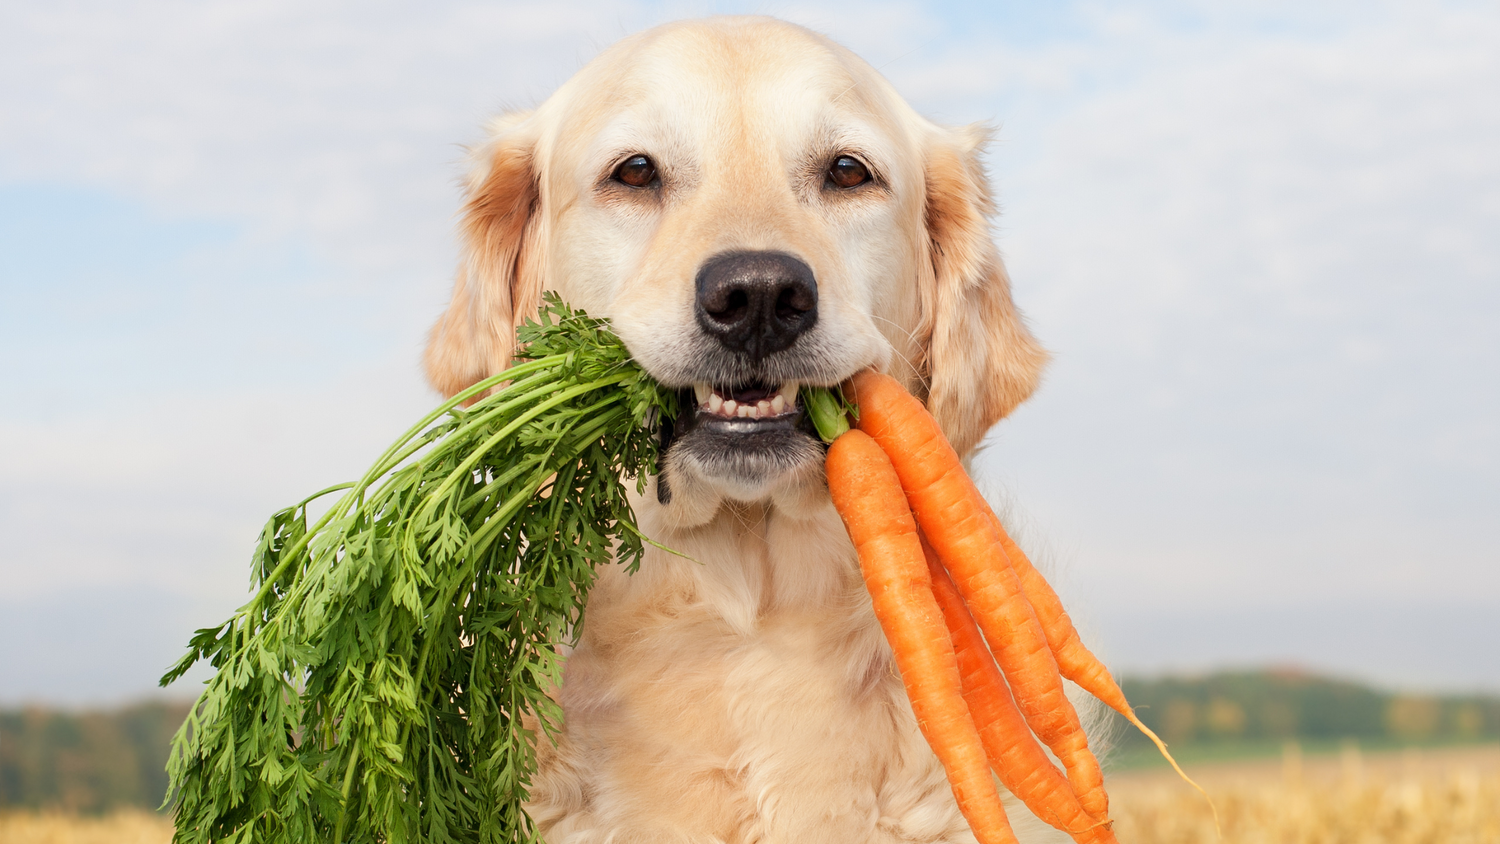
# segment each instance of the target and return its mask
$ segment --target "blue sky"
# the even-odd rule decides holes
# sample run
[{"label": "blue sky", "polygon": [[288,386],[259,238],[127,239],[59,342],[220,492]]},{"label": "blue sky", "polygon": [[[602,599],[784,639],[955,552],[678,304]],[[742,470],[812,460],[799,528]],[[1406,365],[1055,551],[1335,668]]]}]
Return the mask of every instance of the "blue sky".
[{"label": "blue sky", "polygon": [[99,702],[145,694],[193,628],[219,621],[245,596],[247,554],[262,520],[276,507],[352,474],[434,400],[416,366],[425,331],[448,291],[459,158],[488,115],[537,102],[606,43],[658,21],[710,12],[771,12],[823,30],[862,53],[922,111],[945,122],[989,121],[999,129],[989,163],[1004,211],[999,232],[1022,308],[1056,357],[1042,392],[996,430],[978,468],[1033,544],[1047,550],[1061,589],[1114,667],[1128,671],[1200,670],[1217,665],[1296,663],[1399,686],[1500,689],[1500,543],[1491,524],[1500,508],[1500,44],[1500,13],[1487,4],[869,4],[664,4],[579,0],[541,4],[193,3],[7,4],[0,17],[0,351],[12,364],[0,370],[0,533],[0,701]]}]

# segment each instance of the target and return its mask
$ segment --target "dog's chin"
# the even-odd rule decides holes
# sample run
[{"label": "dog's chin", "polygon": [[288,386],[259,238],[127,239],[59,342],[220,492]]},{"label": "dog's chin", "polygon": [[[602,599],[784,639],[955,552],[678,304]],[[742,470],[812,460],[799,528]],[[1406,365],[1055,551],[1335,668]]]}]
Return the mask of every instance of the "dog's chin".
[{"label": "dog's chin", "polygon": [[671,447],[670,466],[694,475],[701,482],[716,488],[727,498],[742,501],[754,501],[768,497],[781,485],[802,480],[810,467],[814,469],[822,463],[824,451],[804,414],[800,410],[781,418],[765,419],[725,419],[698,414],[691,427],[676,437]]},{"label": "dog's chin", "polygon": [[805,508],[809,494],[822,490],[822,467],[825,451],[807,414],[797,406],[764,418],[729,417],[706,410],[690,400],[683,402],[684,412],[663,427],[663,451],[655,498],[669,512],[669,520],[679,527],[690,527],[708,520],[724,501],[746,503],[763,502]]}]

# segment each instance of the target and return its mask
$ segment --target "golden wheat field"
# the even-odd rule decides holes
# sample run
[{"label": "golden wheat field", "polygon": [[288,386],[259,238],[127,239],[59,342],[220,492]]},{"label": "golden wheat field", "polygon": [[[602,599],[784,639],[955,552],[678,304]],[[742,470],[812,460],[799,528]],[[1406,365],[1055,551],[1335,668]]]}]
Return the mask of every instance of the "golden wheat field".
[{"label": "golden wheat field", "polygon": [[[1337,755],[1305,759],[1291,746],[1281,760],[1195,765],[1191,772],[1215,798],[1227,844],[1500,844],[1500,746],[1365,755],[1352,747]],[[1125,844],[1212,844],[1217,841],[1212,816],[1204,800],[1170,773],[1154,772],[1114,775],[1110,784],[1119,840]],[[169,822],[146,812],[131,811],[93,819],[50,814],[0,813],[0,844],[166,844],[171,838]]]},{"label": "golden wheat field", "polygon": [[[1304,759],[1294,744],[1277,760],[1193,766],[1189,772],[1213,796],[1227,844],[1500,844],[1500,747],[1488,747],[1364,754],[1352,745],[1337,755]],[[1119,775],[1111,779],[1112,808],[1119,840],[1128,844],[1210,844],[1216,841],[1213,816],[1205,800],[1169,772]]]},{"label": "golden wheat field", "polygon": [[131,810],[116,813],[102,818],[87,818],[56,814],[7,813],[0,815],[0,844],[108,844],[164,844],[171,839],[171,823],[156,815],[140,810]]}]

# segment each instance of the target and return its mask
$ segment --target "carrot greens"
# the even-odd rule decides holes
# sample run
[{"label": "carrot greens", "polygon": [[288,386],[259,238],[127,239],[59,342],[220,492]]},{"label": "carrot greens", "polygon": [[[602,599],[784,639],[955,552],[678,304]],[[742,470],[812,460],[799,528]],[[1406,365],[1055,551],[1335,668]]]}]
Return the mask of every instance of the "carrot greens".
[{"label": "carrot greens", "polygon": [[[195,633],[188,654],[161,680],[165,686],[205,659],[217,670],[175,740],[170,766],[178,842],[393,842],[524,842],[540,840],[521,807],[536,766],[535,736],[523,713],[550,735],[559,727],[561,710],[545,693],[560,680],[559,643],[567,643],[580,623],[595,567],[616,560],[637,566],[644,544],[627,499],[627,482],[641,490],[657,465],[654,420],[676,415],[678,395],[649,378],[604,324],[549,297],[538,320],[519,329],[520,363],[450,399],[401,437],[357,482],[329,488],[270,517],[253,552],[253,598],[224,624]],[[308,511],[336,492],[337,500],[315,521]]]}]

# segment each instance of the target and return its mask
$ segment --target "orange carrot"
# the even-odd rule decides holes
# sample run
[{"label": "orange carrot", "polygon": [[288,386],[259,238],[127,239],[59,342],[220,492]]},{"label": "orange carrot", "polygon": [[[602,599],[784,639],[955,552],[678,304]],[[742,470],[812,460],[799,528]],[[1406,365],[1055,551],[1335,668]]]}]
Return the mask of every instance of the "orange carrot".
[{"label": "orange carrot", "polygon": [[944,769],[960,809],[981,844],[1015,844],[1015,838],[1006,817],[977,732],[964,700],[956,657],[935,598],[912,515],[891,462],[872,439],[856,430],[838,436],[828,451],[826,466],[831,496],[855,546],[877,618],[890,645],[919,726]]},{"label": "orange carrot", "polygon": [[967,476],[958,457],[922,404],[890,377],[866,369],[851,380],[859,410],[858,429],[868,433],[889,456],[918,523],[949,572],[990,645],[1029,726],[1063,763],[1069,780],[1085,811],[1097,822],[1108,818],[1108,801],[1099,764],[1092,753],[1075,710],[1066,697],[1056,662],[1015,572],[1007,565],[995,565],[1006,557],[989,507]]},{"label": "orange carrot", "polygon": [[1044,821],[1069,834],[1079,844],[1113,844],[1116,840],[1107,824],[1096,822],[1084,811],[1074,791],[1037,742],[1020,713],[992,655],[954,583],[925,539],[923,543],[936,600],[944,615],[954,645],[962,679],[964,698],[980,732],[990,763],[1004,785]]}]

